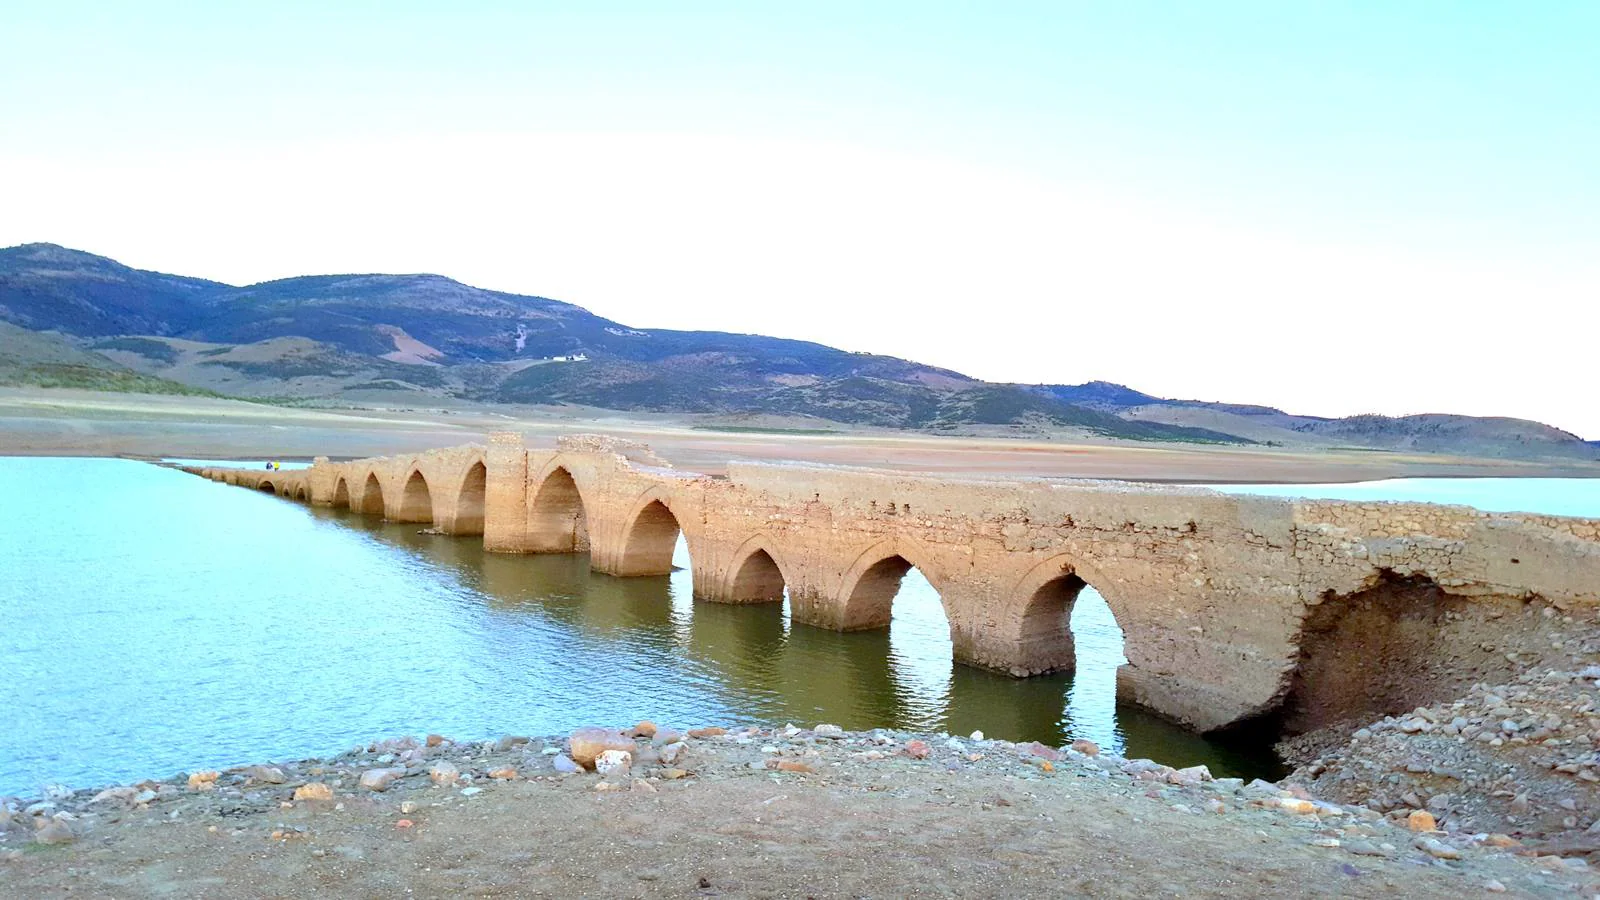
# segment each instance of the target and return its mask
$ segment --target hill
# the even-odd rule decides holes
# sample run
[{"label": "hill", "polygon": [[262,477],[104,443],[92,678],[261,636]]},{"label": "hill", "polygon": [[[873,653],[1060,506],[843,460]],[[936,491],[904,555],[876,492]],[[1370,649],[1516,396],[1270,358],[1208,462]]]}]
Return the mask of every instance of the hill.
[{"label": "hill", "polygon": [[[1594,459],[1596,447],[1539,423],[1446,416],[1336,420],[1299,416],[1262,406],[1163,399],[1109,382],[1034,386],[986,383],[963,374],[892,357],[848,352],[816,343],[759,335],[633,328],[559,300],[480,289],[434,274],[360,274],[292,277],[243,287],[130,268],[110,259],[46,243],[0,249],[0,322],[16,326],[0,333],[0,374],[38,384],[42,365],[68,365],[79,380],[125,384],[129,389],[213,391],[233,396],[340,406],[461,401],[591,407],[639,412],[690,414],[731,422],[831,423],[944,432],[1090,434],[1135,440],[1325,445]],[[23,362],[46,345],[71,363]]]}]

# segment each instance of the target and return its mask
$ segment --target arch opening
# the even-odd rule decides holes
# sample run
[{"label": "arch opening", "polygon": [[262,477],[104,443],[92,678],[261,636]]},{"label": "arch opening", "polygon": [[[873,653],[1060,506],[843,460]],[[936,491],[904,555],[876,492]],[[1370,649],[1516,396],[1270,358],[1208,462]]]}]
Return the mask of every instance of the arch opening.
[{"label": "arch opening", "polygon": [[653,500],[636,515],[627,532],[618,569],[620,575],[631,576],[664,575],[672,573],[674,552],[681,530],[677,518],[661,500]]},{"label": "arch opening", "polygon": [[277,494],[277,487],[270,481],[263,481],[258,484],[257,488],[259,491]]},{"label": "arch opening", "polygon": [[[1460,698],[1475,683],[1499,684],[1513,680],[1529,660],[1519,653],[1521,663],[1506,659],[1506,643],[1485,643],[1481,635],[1509,614],[1526,613],[1528,604],[1515,597],[1454,597],[1427,576],[1403,576],[1385,569],[1372,585],[1348,594],[1325,593],[1322,602],[1308,609],[1302,621],[1297,660],[1279,706],[1270,714],[1234,729],[1270,724],[1278,734],[1293,736],[1321,730],[1332,737],[1379,717]],[[1532,647],[1540,646],[1536,635],[1530,635]]]},{"label": "arch opening", "polygon": [[305,486],[300,486],[295,489],[294,498],[296,501],[303,502],[307,501],[307,492]]},{"label": "arch opening", "polygon": [[370,473],[363,485],[358,507],[358,511],[364,514],[382,516],[386,511],[386,506],[381,484],[375,473]]},{"label": "arch opening", "polygon": [[572,553],[587,552],[589,548],[587,517],[583,501],[573,476],[565,467],[557,467],[538,486],[529,505],[527,528],[530,553]]},{"label": "arch opening", "polygon": [[738,567],[730,584],[725,602],[744,603],[782,603],[785,597],[786,585],[784,576],[773,558],[765,549],[757,548],[747,556]]},{"label": "arch opening", "polygon": [[332,506],[336,508],[348,508],[350,505],[350,497],[347,483],[345,477],[339,477],[336,482],[332,502]]},{"label": "arch opening", "polygon": [[477,461],[467,470],[458,493],[454,519],[451,530],[453,534],[466,535],[480,535],[484,533],[484,526],[486,491],[486,465],[481,461]]},{"label": "arch opening", "polygon": [[419,470],[413,469],[403,487],[398,511],[393,517],[394,521],[406,523],[432,523],[433,517],[431,495],[427,481]]}]

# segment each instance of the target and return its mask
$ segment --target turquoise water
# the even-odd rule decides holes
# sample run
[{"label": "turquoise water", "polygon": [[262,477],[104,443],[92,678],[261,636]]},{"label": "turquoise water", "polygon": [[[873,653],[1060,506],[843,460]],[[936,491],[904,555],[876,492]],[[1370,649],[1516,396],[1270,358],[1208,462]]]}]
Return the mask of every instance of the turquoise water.
[{"label": "turquoise water", "polygon": [[1522,512],[1600,518],[1600,479],[1548,478],[1434,478],[1430,479],[1394,479],[1344,484],[1272,485],[1196,485],[1230,493],[1363,501],[1405,501],[1465,505],[1496,512]]}]

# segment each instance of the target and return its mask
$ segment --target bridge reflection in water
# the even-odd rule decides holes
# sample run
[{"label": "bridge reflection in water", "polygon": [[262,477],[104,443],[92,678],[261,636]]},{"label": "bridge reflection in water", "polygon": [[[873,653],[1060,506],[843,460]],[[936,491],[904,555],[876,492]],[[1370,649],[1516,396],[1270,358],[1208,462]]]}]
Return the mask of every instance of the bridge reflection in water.
[{"label": "bridge reflection in water", "polygon": [[[680,536],[669,576],[619,578],[591,572],[587,553],[512,555],[486,552],[478,538],[422,534],[417,525],[386,522],[344,509],[312,507],[309,514],[411,552],[420,567],[482,598],[484,614],[498,617],[514,631],[518,620],[558,630],[588,650],[601,649],[616,662],[616,672],[593,671],[581,676],[602,682],[615,676],[620,692],[635,678],[669,672],[709,695],[730,723],[749,721],[810,725],[826,721],[854,730],[882,727],[967,734],[980,730],[990,737],[1061,744],[1081,736],[1128,757],[1150,756],[1172,765],[1209,764],[1214,771],[1269,775],[1279,770],[1270,748],[1242,746],[1200,736],[1117,701],[1116,669],[1122,662],[1122,634],[1104,601],[1088,588],[1073,609],[1072,624],[1077,655],[1077,672],[1018,679],[954,663],[948,625],[936,590],[913,568],[901,583],[889,629],[841,633],[791,622],[788,604],[724,604],[693,601],[688,547]],[[527,683],[502,685],[505,691],[559,691],[561,687],[531,676]],[[667,711],[638,710],[640,716],[667,716]],[[488,646],[487,655],[511,650]]]}]

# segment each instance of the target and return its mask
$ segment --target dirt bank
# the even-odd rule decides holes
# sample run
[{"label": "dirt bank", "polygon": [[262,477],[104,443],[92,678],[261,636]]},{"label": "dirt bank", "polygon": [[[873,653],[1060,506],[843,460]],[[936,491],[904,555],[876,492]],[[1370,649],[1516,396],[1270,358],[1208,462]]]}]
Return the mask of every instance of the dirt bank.
[{"label": "dirt bank", "polygon": [[1419,834],[1372,811],[1316,802],[1264,783],[1209,779],[1208,773],[1036,745],[886,732],[851,734],[820,727],[677,735],[649,729],[618,742],[631,756],[630,770],[561,774],[581,748],[556,740],[513,738],[462,746],[442,739],[387,741],[332,759],[204,773],[102,791],[56,792],[54,799],[9,801],[0,838],[0,880],[9,896],[139,897],[646,896],[856,897],[929,896],[1279,897],[1308,895],[1446,897],[1504,892],[1517,896],[1591,895],[1600,885],[1579,860],[1525,858],[1511,838],[1450,832]]}]

